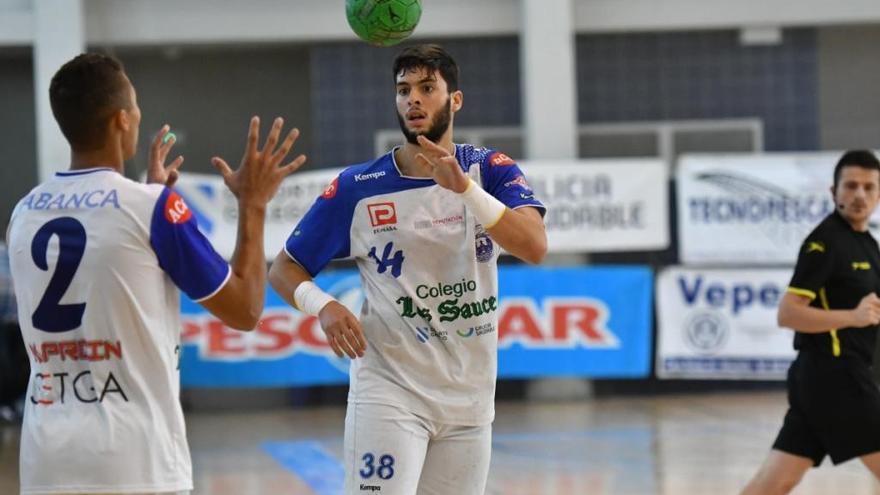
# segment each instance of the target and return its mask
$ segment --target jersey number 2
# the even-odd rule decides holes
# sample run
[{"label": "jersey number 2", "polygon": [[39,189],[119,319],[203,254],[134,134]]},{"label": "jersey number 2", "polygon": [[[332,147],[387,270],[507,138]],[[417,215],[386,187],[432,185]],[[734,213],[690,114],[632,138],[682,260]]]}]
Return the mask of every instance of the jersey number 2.
[{"label": "jersey number 2", "polygon": [[80,327],[86,303],[70,304],[61,304],[60,302],[70,285],[85,252],[87,235],[83,226],[76,218],[62,217],[47,222],[36,232],[31,247],[32,258],[37,267],[44,271],[48,271],[48,246],[53,235],[59,236],[58,257],[54,272],[46,289],[32,317],[32,323],[35,328],[48,332],[58,333],[73,330]]}]

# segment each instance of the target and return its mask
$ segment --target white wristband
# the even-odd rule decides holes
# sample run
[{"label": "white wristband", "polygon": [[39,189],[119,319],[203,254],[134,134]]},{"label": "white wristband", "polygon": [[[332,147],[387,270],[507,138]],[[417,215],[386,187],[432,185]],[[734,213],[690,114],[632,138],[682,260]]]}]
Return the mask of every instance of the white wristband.
[{"label": "white wristband", "polygon": [[299,284],[294,292],[294,301],[298,309],[303,312],[310,315],[318,315],[325,305],[337,300],[323,291],[315,284],[311,281],[307,281]]},{"label": "white wristband", "polygon": [[507,207],[499,200],[487,192],[475,182],[469,178],[469,184],[467,188],[460,196],[464,202],[472,211],[477,220],[484,228],[489,229],[496,225],[506,211]]}]

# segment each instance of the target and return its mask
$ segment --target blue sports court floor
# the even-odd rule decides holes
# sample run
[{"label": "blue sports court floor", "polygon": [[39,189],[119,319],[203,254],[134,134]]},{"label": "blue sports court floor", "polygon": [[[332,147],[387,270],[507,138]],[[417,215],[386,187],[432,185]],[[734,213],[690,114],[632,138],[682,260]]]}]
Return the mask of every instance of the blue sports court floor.
[{"label": "blue sports court floor", "polygon": [[[769,392],[727,393],[544,403],[498,403],[493,442],[493,456],[488,495],[627,495],[736,494],[764,458],[780,424],[786,406],[784,392]],[[195,495],[340,495],[343,407],[294,410],[285,409],[256,413],[190,413],[187,418],[195,475]],[[857,460],[832,468],[828,460],[819,468],[811,471],[794,493],[801,495],[837,494],[858,495],[880,494],[880,486]],[[0,428],[0,494],[18,494],[17,468],[18,428]]]}]

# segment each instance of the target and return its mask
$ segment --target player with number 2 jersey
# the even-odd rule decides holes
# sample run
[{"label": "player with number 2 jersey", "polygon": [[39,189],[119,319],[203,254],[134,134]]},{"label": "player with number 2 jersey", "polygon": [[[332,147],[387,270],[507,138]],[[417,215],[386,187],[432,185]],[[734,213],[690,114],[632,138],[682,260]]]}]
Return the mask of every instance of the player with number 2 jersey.
[{"label": "player with number 2 jersey", "polygon": [[283,122],[276,120],[263,150],[258,150],[259,119],[253,118],[243,164],[235,172],[220,158],[214,160],[232,193],[238,197],[240,219],[236,251],[230,264],[218,255],[198,229],[194,214],[172,188],[182,156],[166,167],[165,159],[174,143],[165,125],[150,147],[149,185],[135,182],[122,175],[124,161],[135,154],[140,116],[134,89],[117,60],[103,55],[83,54],[66,63],[52,79],[50,94],[53,112],[71,146],[71,167],[34,188],[14,208],[7,235],[21,330],[32,367],[21,438],[20,463],[21,494],[141,493],[185,493],[192,489],[192,470],[179,394],[180,313],[178,288],[233,328],[253,329],[262,310],[265,287],[265,263],[262,243],[265,206],[284,177],[305,162],[302,156],[285,167],[278,166],[296,139],[298,131],[291,132],[275,151]]}]

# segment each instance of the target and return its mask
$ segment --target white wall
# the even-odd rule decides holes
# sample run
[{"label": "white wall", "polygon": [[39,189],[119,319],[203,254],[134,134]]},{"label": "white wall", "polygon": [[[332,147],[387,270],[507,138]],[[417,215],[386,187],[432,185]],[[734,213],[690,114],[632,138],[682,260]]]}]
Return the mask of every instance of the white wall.
[{"label": "white wall", "polygon": [[[86,12],[86,31],[88,44],[129,45],[156,45],[194,43],[224,43],[353,39],[344,17],[342,0],[151,0],[84,0]],[[575,33],[589,32],[739,28],[755,26],[814,26],[880,23],[880,0],[573,0]],[[520,0],[423,0],[424,12],[416,37],[493,35],[518,33],[520,24]],[[54,0],[0,0],[0,46],[30,45],[34,36],[32,2],[50,2]]]}]

